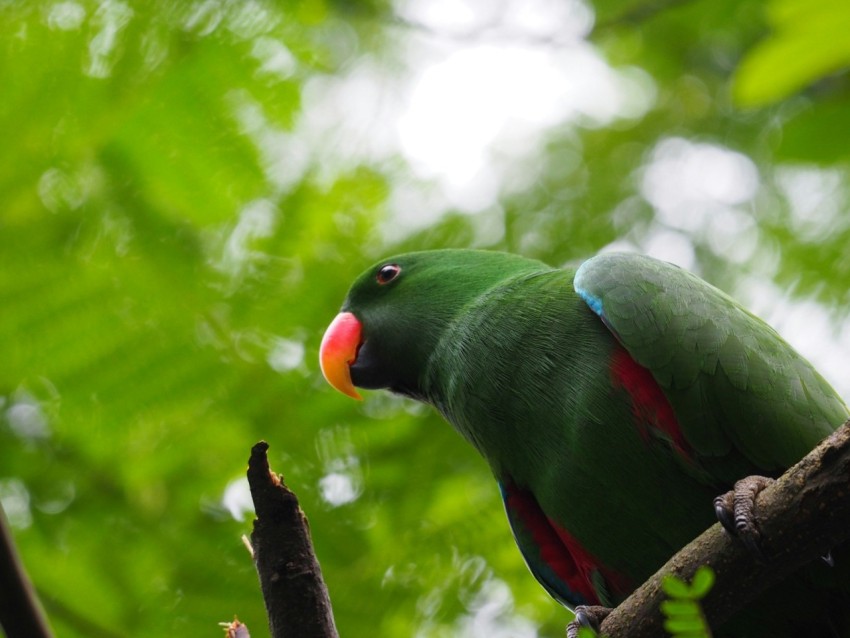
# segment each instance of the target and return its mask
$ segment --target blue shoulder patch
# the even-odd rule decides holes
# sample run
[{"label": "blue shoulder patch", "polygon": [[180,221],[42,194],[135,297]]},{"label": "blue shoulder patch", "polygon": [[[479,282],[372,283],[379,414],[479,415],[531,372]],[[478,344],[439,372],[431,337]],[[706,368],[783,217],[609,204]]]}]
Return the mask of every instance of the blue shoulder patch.
[{"label": "blue shoulder patch", "polygon": [[582,283],[585,266],[591,261],[589,260],[583,263],[578,269],[574,277],[574,288],[577,293],[587,304],[593,312],[601,317],[604,316],[601,298],[593,295],[585,288],[583,287]]}]

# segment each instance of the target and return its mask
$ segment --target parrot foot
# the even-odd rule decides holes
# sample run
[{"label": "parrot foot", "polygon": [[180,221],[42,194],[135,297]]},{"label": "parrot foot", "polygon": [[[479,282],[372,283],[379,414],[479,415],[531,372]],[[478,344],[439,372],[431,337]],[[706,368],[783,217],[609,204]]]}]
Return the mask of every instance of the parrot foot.
[{"label": "parrot foot", "polygon": [[598,634],[602,622],[614,609],[601,606],[590,606],[580,605],[575,608],[575,619],[567,625],[566,632],[567,638],[578,638],[579,628],[586,627]]},{"label": "parrot foot", "polygon": [[734,489],[714,499],[714,506],[716,515],[720,523],[729,534],[740,539],[751,553],[764,562],[766,558],[761,543],[761,537],[755,512],[755,504],[758,494],[774,482],[774,479],[756,475],[752,475],[735,482]]}]

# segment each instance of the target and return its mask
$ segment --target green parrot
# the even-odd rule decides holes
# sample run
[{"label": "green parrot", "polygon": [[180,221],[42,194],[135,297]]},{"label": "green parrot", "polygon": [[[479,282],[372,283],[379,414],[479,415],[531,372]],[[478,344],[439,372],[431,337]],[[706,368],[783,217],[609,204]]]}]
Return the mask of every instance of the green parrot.
[{"label": "green parrot", "polygon": [[[320,348],[320,365],[330,385],[357,399],[357,388],[384,389],[430,404],[486,459],[498,484],[517,545],[534,576],[553,597],[565,605],[617,605],[678,550],[714,522],[713,499],[749,475],[778,476],[850,417],[847,406],[817,371],[770,327],[715,287],[679,267],[638,254],[599,254],[575,268],[560,269],[512,254],[472,250],[436,250],[397,255],[373,265],[353,283],[340,312],[327,329]],[[817,560],[729,621],[716,635],[733,637],[850,636],[850,552],[843,547],[833,549],[834,567]]]}]

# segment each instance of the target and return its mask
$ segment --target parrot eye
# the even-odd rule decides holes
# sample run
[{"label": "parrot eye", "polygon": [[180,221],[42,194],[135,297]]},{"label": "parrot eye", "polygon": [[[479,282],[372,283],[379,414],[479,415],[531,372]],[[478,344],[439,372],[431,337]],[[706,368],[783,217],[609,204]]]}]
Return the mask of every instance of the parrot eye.
[{"label": "parrot eye", "polygon": [[378,270],[376,277],[378,284],[383,285],[389,283],[398,277],[402,269],[396,264],[386,264]]}]

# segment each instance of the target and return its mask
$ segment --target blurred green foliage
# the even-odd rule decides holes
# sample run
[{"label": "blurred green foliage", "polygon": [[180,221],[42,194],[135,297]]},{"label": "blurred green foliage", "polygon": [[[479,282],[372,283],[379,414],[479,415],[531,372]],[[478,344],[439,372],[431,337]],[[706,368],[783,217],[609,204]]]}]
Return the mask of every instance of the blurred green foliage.
[{"label": "blurred green foliage", "polygon": [[847,68],[850,63],[850,44],[844,36],[850,26],[850,6],[840,0],[829,0],[813,4],[802,0],[769,0],[765,13],[772,32],[753,49],[739,67],[736,86],[738,99],[744,105],[763,105],[788,96],[828,75]]},{"label": "blurred green foliage", "polygon": [[670,574],[663,578],[662,587],[668,598],[661,603],[661,610],[665,618],[664,628],[673,638],[711,638],[711,631],[702,612],[699,602],[709,593],[715,582],[715,576],[713,571],[708,565],[703,565],[694,574],[690,584],[685,582]]},{"label": "blurred green foliage", "polygon": [[[315,362],[319,339],[351,280],[379,255],[404,249],[475,245],[516,251],[556,263],[581,258],[617,241],[644,250],[661,231],[688,241],[701,274],[747,300],[746,280],[766,280],[841,319],[850,300],[846,185],[850,127],[846,38],[828,36],[848,15],[844,4],[725,0],[655,3],[598,0],[592,42],[615,68],[639,68],[655,87],[652,105],[639,117],[597,125],[579,120],[548,131],[538,160],[495,204],[474,215],[449,210],[426,227],[401,233],[391,203],[396,186],[417,181],[401,159],[347,154],[345,132],[304,133],[311,91],[370,62],[389,77],[404,77],[403,43],[424,36],[383,2],[215,2],[30,1],[0,1],[0,203],[0,493],[24,559],[59,636],[211,635],[235,614],[262,637],[266,621],[253,567],[238,538],[251,527],[238,497],[250,446],[262,437],[271,443],[270,459],[303,501],[343,636],[495,635],[561,634],[570,615],[547,598],[520,561],[485,464],[434,413],[376,392],[357,405],[324,385]],[[661,142],[687,139],[676,148],[729,149],[753,161],[759,176],[757,194],[734,209],[753,245],[729,258],[737,233],[716,234],[721,212],[684,219],[662,212],[642,188]],[[815,204],[795,206],[787,175],[805,180]]]}]

